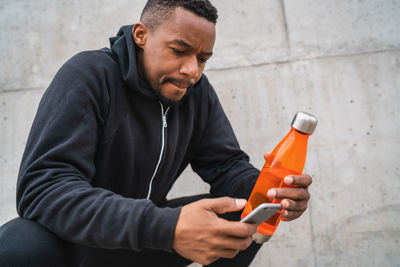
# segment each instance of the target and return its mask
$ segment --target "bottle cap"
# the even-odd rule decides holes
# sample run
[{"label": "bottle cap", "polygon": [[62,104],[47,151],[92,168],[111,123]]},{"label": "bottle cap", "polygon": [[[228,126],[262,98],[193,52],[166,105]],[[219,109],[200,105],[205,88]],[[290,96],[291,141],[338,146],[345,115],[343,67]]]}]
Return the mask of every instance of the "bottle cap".
[{"label": "bottle cap", "polygon": [[292,127],[301,132],[308,134],[312,134],[314,131],[316,127],[318,122],[316,118],[312,115],[302,111],[296,113],[292,122]]}]

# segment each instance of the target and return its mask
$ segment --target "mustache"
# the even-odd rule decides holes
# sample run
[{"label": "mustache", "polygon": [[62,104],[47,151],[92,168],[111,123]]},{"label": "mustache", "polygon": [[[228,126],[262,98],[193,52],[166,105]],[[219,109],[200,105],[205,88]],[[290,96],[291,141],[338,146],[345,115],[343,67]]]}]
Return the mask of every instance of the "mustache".
[{"label": "mustache", "polygon": [[167,78],[162,82],[163,84],[169,82],[180,88],[189,88],[194,86],[194,83],[188,80],[180,79],[170,77],[168,78]]}]

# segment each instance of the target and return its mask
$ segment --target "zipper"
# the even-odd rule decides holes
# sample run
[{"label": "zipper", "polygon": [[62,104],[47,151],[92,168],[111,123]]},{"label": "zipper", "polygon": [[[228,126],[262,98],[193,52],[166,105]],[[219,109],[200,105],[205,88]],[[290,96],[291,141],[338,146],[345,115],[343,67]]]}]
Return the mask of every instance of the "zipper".
[{"label": "zipper", "polygon": [[157,172],[162,159],[163,154],[165,147],[165,130],[167,127],[167,121],[166,117],[170,107],[168,106],[164,113],[164,108],[161,102],[158,103],[160,103],[161,111],[162,124],[161,133],[162,140],[161,144],[161,148],[158,161],[157,163],[154,171],[149,184],[149,188],[148,193],[146,199],[150,199],[150,197],[152,189],[152,184]]}]

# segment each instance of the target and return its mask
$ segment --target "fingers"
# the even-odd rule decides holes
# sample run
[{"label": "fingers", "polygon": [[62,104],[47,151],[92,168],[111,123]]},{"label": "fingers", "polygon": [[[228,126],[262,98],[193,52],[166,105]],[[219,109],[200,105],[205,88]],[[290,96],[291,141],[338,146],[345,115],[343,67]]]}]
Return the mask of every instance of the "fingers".
[{"label": "fingers", "polygon": [[267,159],[270,155],[271,153],[270,152],[266,152],[265,154],[264,152],[264,159],[267,160]]},{"label": "fingers", "polygon": [[275,188],[271,189],[267,192],[267,196],[272,200],[273,199],[286,199],[284,198],[295,200],[301,200],[299,201],[305,200],[309,200],[310,196],[310,195],[307,189],[299,187],[292,187],[288,188]]},{"label": "fingers", "polygon": [[281,203],[283,208],[281,211],[282,218],[283,217],[286,221],[290,221],[295,219],[301,216],[307,208],[307,201],[295,201],[288,199],[283,199]]},{"label": "fingers", "polygon": [[296,201],[289,199],[285,199],[281,202],[283,210],[294,211],[304,211],[307,207],[307,201]]},{"label": "fingers", "polygon": [[219,257],[217,256],[205,256],[204,259],[197,261],[199,264],[204,265],[208,265],[219,259]]},{"label": "fingers", "polygon": [[307,188],[312,182],[312,178],[306,174],[301,175],[291,175],[284,178],[284,183],[287,185],[292,187],[275,188],[268,190],[267,194],[270,199],[275,199],[273,198],[281,199],[285,198],[297,200],[309,200],[310,196]]},{"label": "fingers", "polygon": [[239,250],[235,250],[225,249],[226,250],[221,250],[219,253],[219,255],[223,258],[229,258],[231,259],[235,257],[239,252]]},{"label": "fingers", "polygon": [[271,189],[266,193],[271,200],[276,199],[282,199],[281,203],[282,207],[281,214],[284,220],[289,221],[293,220],[301,216],[307,208],[308,202],[310,198],[310,194],[308,191],[308,187],[312,182],[312,178],[306,174],[301,175],[291,175],[284,178],[284,183],[288,186],[292,187],[275,188]]},{"label": "fingers", "polygon": [[220,258],[234,258],[239,252],[239,250],[223,249],[220,250],[216,250],[212,251],[213,252],[208,255],[202,255],[197,262],[201,264],[202,265],[208,265],[212,263]]},{"label": "fingers", "polygon": [[286,185],[296,185],[302,187],[308,187],[312,182],[312,177],[306,174],[302,174],[304,175],[291,175],[284,178],[284,181]]},{"label": "fingers", "polygon": [[283,211],[282,213],[282,217],[283,217],[285,221],[291,221],[298,218],[299,217],[305,212],[303,211]]},{"label": "fingers", "polygon": [[[247,249],[251,244],[252,242],[252,236],[249,236],[245,238],[240,238],[226,236],[222,238],[218,237],[215,238],[215,246],[212,248],[217,251],[220,250],[227,250],[238,251]],[[221,257],[225,257],[223,256],[221,255]]]},{"label": "fingers", "polygon": [[243,238],[226,237],[222,239],[215,236],[215,240],[210,241],[213,245],[210,248],[210,252],[206,258],[206,262],[202,263],[206,265],[220,258],[234,258],[241,250],[245,250],[251,245],[252,241],[251,237],[241,239]]},{"label": "fingers", "polygon": [[203,258],[198,261],[197,262],[203,265],[208,265],[212,263],[220,258],[229,258],[231,259],[235,257],[239,252],[239,250],[223,249],[219,250],[215,250],[207,256],[204,255]]},{"label": "fingers", "polygon": [[239,222],[229,221],[222,219],[220,219],[220,223],[217,227],[217,231],[222,233],[227,236],[235,237],[240,238],[246,238],[252,236],[257,230],[257,225],[255,224],[251,224]]}]

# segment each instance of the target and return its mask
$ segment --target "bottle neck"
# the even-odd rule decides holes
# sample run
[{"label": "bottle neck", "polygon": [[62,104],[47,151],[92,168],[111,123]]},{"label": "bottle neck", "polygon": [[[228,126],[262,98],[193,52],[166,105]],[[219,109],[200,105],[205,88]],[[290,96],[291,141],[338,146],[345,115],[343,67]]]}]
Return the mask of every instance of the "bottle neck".
[{"label": "bottle neck", "polygon": [[306,159],[308,139],[310,135],[302,132],[292,127],[288,133],[280,142],[275,148],[267,160],[265,166],[266,167],[278,168],[290,170],[296,173],[302,173]]},{"label": "bottle neck", "polygon": [[297,129],[292,126],[291,127],[291,131],[295,131],[295,132],[300,134],[303,135],[307,136],[307,138],[312,134],[310,134],[302,132],[301,131]]}]

